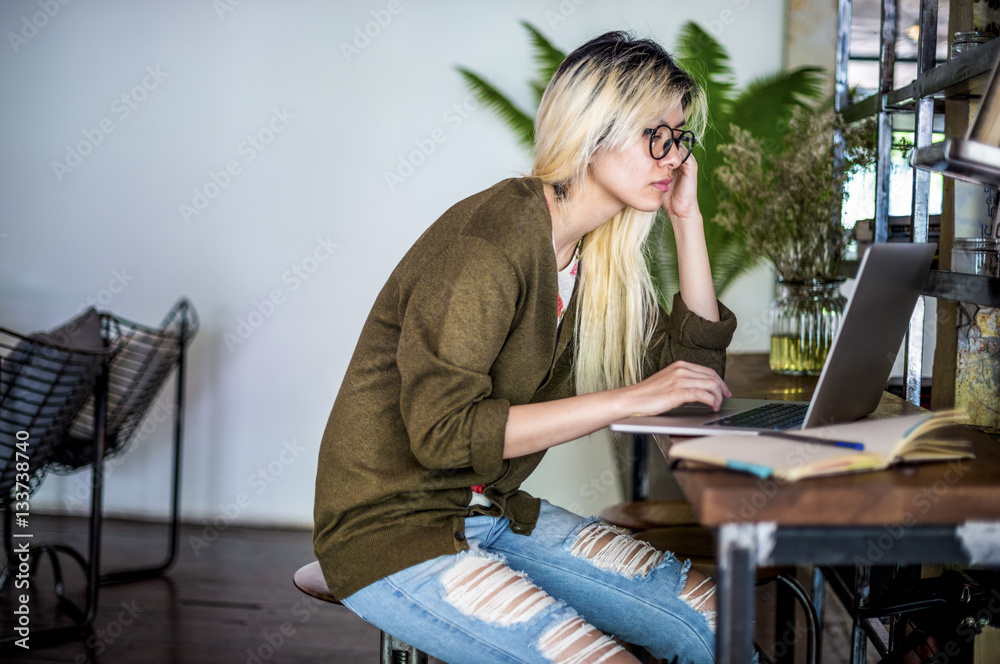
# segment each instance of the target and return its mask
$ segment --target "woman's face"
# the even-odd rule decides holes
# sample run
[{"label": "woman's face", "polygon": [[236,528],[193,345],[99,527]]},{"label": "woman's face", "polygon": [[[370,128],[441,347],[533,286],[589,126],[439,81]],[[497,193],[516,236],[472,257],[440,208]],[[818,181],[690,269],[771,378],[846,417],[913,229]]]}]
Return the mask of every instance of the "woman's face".
[{"label": "woman's face", "polygon": [[[634,141],[621,150],[601,150],[591,162],[588,174],[590,180],[587,186],[596,188],[599,195],[607,198],[609,203],[616,202],[622,207],[629,206],[642,211],[655,212],[663,203],[663,197],[668,191],[682,160],[675,145],[662,158],[655,161],[650,154],[649,135],[644,132],[636,136]],[[658,124],[665,124],[678,131],[684,124],[684,115],[680,106],[660,117]]]}]

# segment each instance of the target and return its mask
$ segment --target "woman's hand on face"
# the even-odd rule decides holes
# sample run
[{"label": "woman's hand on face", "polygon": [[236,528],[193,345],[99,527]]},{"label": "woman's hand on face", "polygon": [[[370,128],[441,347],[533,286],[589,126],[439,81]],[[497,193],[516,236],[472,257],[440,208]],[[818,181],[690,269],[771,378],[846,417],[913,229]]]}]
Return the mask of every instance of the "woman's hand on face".
[{"label": "woman's hand on face", "polygon": [[642,381],[624,389],[628,396],[630,413],[637,415],[655,415],[677,407],[685,403],[698,402],[709,405],[713,410],[718,410],[724,397],[732,397],[729,387],[714,370],[700,365],[683,361],[677,361]]},{"label": "woman's hand on face", "polygon": [[695,157],[692,155],[672,173],[672,180],[669,190],[662,196],[662,206],[674,224],[681,222],[686,219],[698,218],[700,223],[701,216],[697,198],[697,181],[698,167]]}]

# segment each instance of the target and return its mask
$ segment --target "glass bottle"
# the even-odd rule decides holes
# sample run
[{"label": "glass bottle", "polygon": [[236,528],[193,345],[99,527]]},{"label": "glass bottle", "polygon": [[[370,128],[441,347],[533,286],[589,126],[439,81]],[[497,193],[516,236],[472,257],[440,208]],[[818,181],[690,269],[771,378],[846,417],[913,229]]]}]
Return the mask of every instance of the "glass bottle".
[{"label": "glass bottle", "polygon": [[817,375],[821,372],[825,359],[842,320],[846,299],[839,291],[843,279],[796,281],[785,281],[779,278],[777,285],[777,297],[770,307],[770,368],[775,373],[793,375]]}]

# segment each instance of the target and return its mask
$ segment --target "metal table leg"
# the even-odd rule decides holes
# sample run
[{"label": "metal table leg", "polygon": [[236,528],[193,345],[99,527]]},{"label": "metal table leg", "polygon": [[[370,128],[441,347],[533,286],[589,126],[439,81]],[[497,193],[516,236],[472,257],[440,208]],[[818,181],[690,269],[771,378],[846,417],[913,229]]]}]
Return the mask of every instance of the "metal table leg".
[{"label": "metal table leg", "polygon": [[753,524],[724,524],[719,528],[717,562],[718,605],[716,641],[716,656],[719,664],[745,664],[753,659],[754,594],[756,559],[756,532]]},{"label": "metal table leg", "polygon": [[825,578],[819,566],[815,566],[813,570],[812,601],[817,617],[816,645],[817,661],[822,650],[822,640],[826,590],[826,583]]},{"label": "metal table leg", "polygon": [[632,454],[630,500],[635,502],[648,500],[650,491],[649,466],[649,454],[650,436],[642,434],[632,434]]},{"label": "metal table leg", "polygon": [[[865,664],[867,659],[867,635],[862,624],[863,619],[855,614],[852,635],[852,664]],[[856,602],[863,605],[869,599],[870,591],[870,579],[871,569],[869,564],[858,564],[856,568],[855,591]]]}]

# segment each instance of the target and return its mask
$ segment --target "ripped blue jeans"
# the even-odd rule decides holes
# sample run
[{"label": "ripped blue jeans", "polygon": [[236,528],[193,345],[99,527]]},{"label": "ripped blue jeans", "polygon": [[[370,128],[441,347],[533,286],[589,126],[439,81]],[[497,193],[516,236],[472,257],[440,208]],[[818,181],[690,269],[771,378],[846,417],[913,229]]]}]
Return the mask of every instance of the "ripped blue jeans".
[{"label": "ripped blue jeans", "polygon": [[609,529],[593,518],[586,519],[543,501],[538,521],[530,537],[513,533],[506,518],[477,515],[466,518],[465,531],[471,550],[430,560],[382,579],[345,598],[342,603],[368,622],[439,659],[456,664],[624,662],[632,661],[618,640],[641,645],[657,658],[680,664],[702,664],[714,661],[714,612],[707,610],[714,587],[687,582],[690,564]]}]

